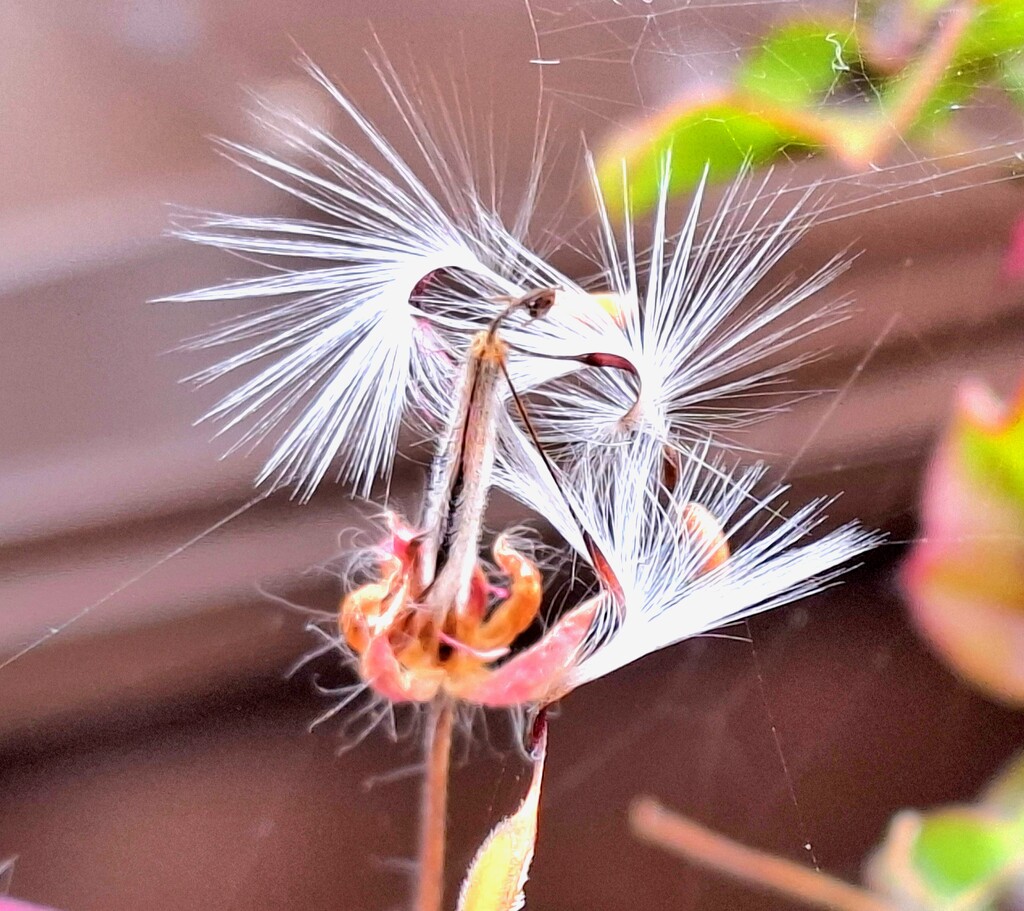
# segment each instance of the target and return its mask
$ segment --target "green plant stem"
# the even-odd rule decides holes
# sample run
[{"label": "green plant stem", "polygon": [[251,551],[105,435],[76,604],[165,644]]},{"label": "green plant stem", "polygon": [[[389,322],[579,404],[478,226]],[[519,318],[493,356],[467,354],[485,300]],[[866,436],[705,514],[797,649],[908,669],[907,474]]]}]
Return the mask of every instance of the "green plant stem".
[{"label": "green plant stem", "polygon": [[414,911],[441,911],[444,891],[444,871],[446,840],[446,825],[450,756],[454,715],[454,708],[450,699],[441,695],[431,703],[425,742],[425,771],[422,795],[420,829],[419,866]]}]

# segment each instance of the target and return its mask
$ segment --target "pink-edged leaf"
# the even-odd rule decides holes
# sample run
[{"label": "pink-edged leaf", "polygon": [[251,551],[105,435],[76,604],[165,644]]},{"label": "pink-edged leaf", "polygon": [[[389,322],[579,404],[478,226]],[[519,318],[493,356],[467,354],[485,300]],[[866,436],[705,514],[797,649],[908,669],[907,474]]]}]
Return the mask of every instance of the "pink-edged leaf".
[{"label": "pink-edged leaf", "polygon": [[926,474],[921,514],[921,536],[903,568],[903,584],[916,626],[940,655],[957,673],[1000,701],[1024,707],[1024,392],[1009,406],[1002,405],[985,387],[969,383],[960,390],[955,414]]}]

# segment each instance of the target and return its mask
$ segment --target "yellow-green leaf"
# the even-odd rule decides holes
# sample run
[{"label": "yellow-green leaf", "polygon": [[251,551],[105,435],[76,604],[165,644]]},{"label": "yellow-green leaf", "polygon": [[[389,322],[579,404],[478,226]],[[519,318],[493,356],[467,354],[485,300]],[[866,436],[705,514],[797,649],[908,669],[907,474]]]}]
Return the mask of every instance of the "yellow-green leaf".
[{"label": "yellow-green leaf", "polygon": [[525,903],[523,891],[533,856],[537,832],[537,817],[546,750],[546,727],[541,721],[541,729],[532,752],[534,759],[533,775],[528,792],[518,810],[498,823],[485,840],[475,855],[461,889],[457,911],[518,911]]},{"label": "yellow-green leaf", "polygon": [[1013,826],[999,819],[965,808],[933,813],[924,817],[912,850],[912,864],[931,894],[944,899],[957,898],[970,891],[984,897],[999,886],[1008,869],[1019,856],[1023,846]]}]

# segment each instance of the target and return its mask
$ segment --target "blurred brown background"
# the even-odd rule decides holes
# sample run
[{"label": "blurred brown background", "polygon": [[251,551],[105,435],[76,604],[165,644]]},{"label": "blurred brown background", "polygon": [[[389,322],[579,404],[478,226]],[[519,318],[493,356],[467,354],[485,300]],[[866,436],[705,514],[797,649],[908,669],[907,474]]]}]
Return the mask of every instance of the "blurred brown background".
[{"label": "blurred brown background", "polygon": [[[314,691],[313,676],[336,674],[330,657],[286,681],[285,670],[311,646],[300,613],[279,607],[262,590],[329,610],[340,594],[330,564],[362,514],[329,484],[305,507],[275,495],[161,564],[161,560],[249,500],[259,456],[218,459],[226,444],[191,422],[222,392],[177,383],[208,359],[169,351],[230,311],[226,308],[146,304],[147,300],[252,272],[252,265],[163,237],[172,205],[248,213],[294,211],[291,204],[216,157],[209,136],[261,140],[246,113],[251,89],[338,125],[294,62],[301,50],[324,68],[390,136],[398,126],[365,53],[382,46],[404,79],[431,74],[483,124],[492,113],[510,147],[509,185],[522,175],[537,116],[536,24],[552,117],[554,143],[570,150],[554,165],[550,210],[568,202],[568,225],[587,212],[572,154],[582,130],[591,145],[638,114],[707,83],[756,40],[767,18],[807,4],[726,7],[607,1],[529,7],[519,0],[249,3],[206,0],[9,1],[0,6],[0,371],[0,662],[55,629],[60,632],[0,670],[0,860],[17,854],[12,894],[72,911],[132,909],[386,909],[404,906],[415,819],[415,775],[374,780],[417,763],[415,735],[391,742],[382,730],[340,757],[337,723],[305,730],[330,703]],[[1024,320],[1021,289],[1000,278],[999,265],[1024,199],[993,150],[966,160],[918,164],[905,154],[900,169],[842,180],[832,191],[837,217],[813,232],[792,262],[817,265],[842,248],[863,251],[834,294],[857,300],[857,314],[830,334],[831,355],[796,377],[800,388],[833,389],[758,430],[753,440],[804,495],[847,491],[836,510],[888,528],[894,540],[843,587],[751,623],[753,644],[711,638],[677,647],[573,695],[554,724],[539,849],[528,893],[530,909],[765,908],[782,904],[694,871],[633,841],[624,822],[629,798],[647,792],[740,839],[851,877],[895,809],[969,797],[1021,741],[1023,720],[976,697],[934,662],[906,625],[892,573],[902,540],[912,533],[917,478],[959,378],[979,374],[1007,393],[1020,375]],[[489,825],[515,802],[525,781],[504,720],[493,718],[465,738],[452,818],[452,888]],[[399,496],[414,503],[419,470],[411,461],[399,474]],[[779,178],[797,183],[837,174],[806,163]],[[1012,143],[1015,127],[998,122],[977,144]]]}]

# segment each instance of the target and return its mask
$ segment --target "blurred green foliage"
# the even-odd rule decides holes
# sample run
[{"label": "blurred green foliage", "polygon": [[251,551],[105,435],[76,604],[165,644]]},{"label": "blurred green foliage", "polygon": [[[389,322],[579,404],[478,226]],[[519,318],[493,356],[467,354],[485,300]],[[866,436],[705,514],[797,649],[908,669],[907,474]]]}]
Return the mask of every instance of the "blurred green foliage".
[{"label": "blurred green foliage", "polygon": [[1024,871],[1024,757],[1018,755],[974,804],[942,807],[926,813],[902,811],[891,822],[885,839],[868,862],[867,877],[872,890],[891,900],[895,907],[928,911],[955,908],[959,911],[990,911],[1020,888]]},{"label": "blurred green foliage", "polygon": [[617,137],[599,156],[598,174],[610,208],[621,211],[625,203],[622,162],[626,163],[628,195],[633,210],[644,211],[656,202],[666,154],[671,156],[670,192],[683,192],[693,188],[707,168],[711,181],[732,178],[748,161],[756,166],[790,154],[828,154],[855,171],[880,164],[894,143],[935,140],[957,111],[981,86],[996,85],[1020,105],[1024,100],[1024,0],[905,0],[877,5],[873,12],[850,20],[793,20],[771,30],[735,71],[731,84],[702,99],[684,100]]},{"label": "blurred green foliage", "polygon": [[980,383],[964,383],[961,388],[950,425],[939,444],[926,473],[921,506],[921,534],[901,568],[902,585],[912,621],[936,653],[967,682],[1006,705],[1024,708],[1024,387],[1015,399],[1005,404]]}]

